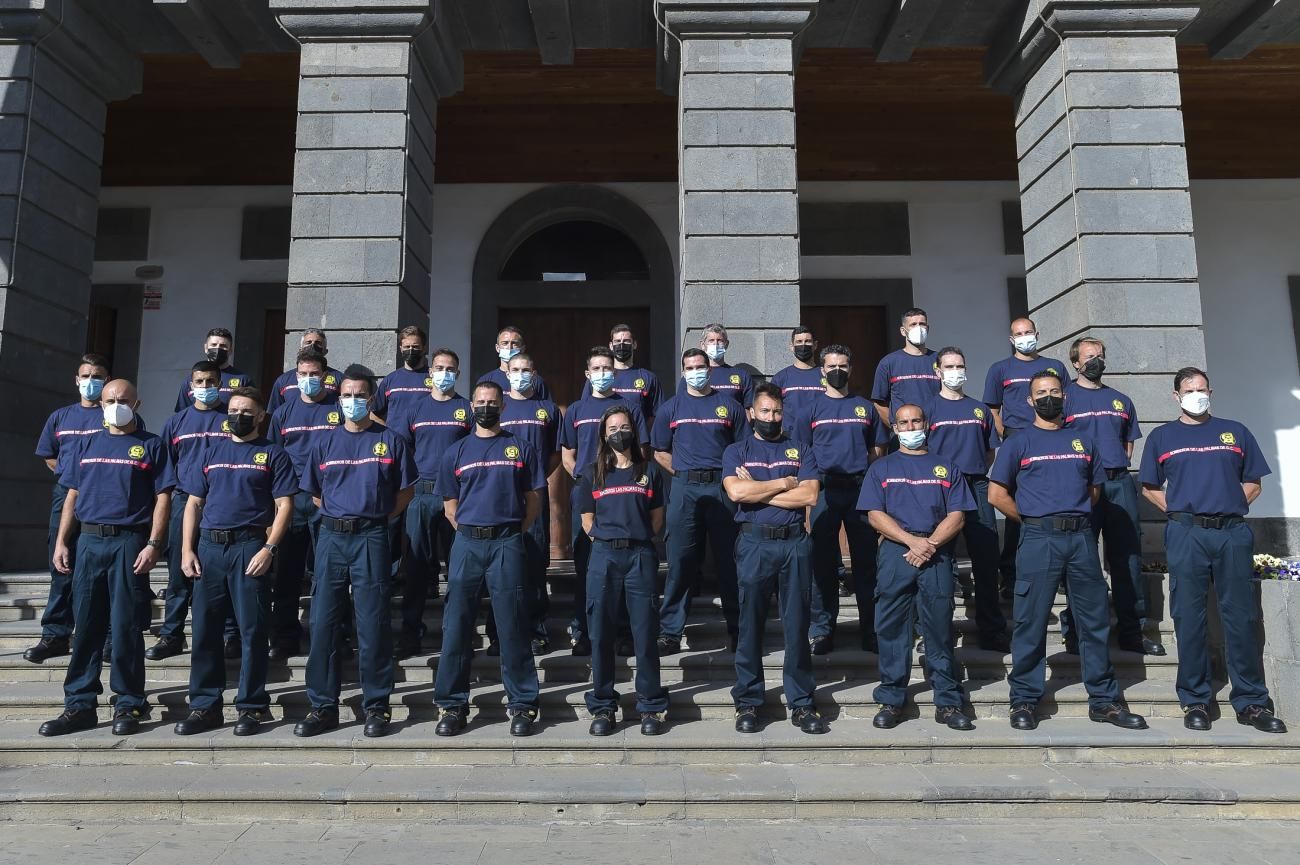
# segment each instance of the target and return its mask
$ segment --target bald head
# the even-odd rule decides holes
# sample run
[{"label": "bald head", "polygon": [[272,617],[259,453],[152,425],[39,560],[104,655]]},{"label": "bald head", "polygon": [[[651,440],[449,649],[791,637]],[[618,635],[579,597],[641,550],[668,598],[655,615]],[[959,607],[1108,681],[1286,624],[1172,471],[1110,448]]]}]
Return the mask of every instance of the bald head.
[{"label": "bald head", "polygon": [[137,389],[131,381],[124,379],[114,379],[104,386],[101,401],[106,404],[119,403],[125,403],[134,407],[138,400]]},{"label": "bald head", "polygon": [[1023,316],[1012,321],[1010,327],[1010,336],[1015,337],[1036,332],[1036,326],[1032,319]]}]

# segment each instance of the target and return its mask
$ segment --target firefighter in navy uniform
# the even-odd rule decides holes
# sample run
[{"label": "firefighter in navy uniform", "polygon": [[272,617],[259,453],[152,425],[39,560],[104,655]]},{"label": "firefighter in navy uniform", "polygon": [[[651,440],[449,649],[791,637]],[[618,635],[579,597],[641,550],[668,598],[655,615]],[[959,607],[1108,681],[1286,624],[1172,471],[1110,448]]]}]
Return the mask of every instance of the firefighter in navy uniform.
[{"label": "firefighter in navy uniform", "polygon": [[[145,690],[144,629],[148,626],[152,597],[147,576],[164,547],[174,478],[168,451],[160,437],[140,429],[135,418],[140,404],[133,383],[121,379],[109,382],[101,392],[105,430],[83,438],[69,459],[63,480],[68,489],[52,564],[62,573],[73,573],[73,614],[76,624],[64,687],[65,712],[40,727],[41,736],[64,735],[97,726],[97,697],[102,691],[101,676],[104,644],[111,620],[113,641],[110,684],[115,694],[112,732],[117,735],[135,734],[149,711]],[[75,572],[69,543],[76,536]],[[75,535],[74,524],[80,523],[80,535]]]},{"label": "firefighter in navy uniform", "polygon": [[806,407],[825,391],[826,384],[817,353],[818,343],[811,329],[801,324],[791,331],[791,349],[795,362],[778,371],[771,380],[782,392],[784,412],[787,424],[803,413]]},{"label": "firefighter in navy uniform", "polygon": [[444,607],[442,648],[433,693],[442,714],[434,733],[443,737],[459,734],[468,724],[472,646],[479,603],[486,583],[499,633],[502,681],[508,698],[511,735],[532,736],[538,717],[539,683],[530,644],[530,612],[527,555],[523,537],[540,514],[540,491],[546,485],[542,458],[525,441],[502,430],[500,424],[504,395],[498,384],[484,381],[474,387],[472,402],[475,431],[452,446],[444,460],[436,492],[443,497],[446,515],[458,534],[451,550],[447,598]]},{"label": "firefighter in navy uniform", "polygon": [[[299,396],[299,374],[295,363],[294,367],[287,370],[277,378],[267,396],[266,415],[271,418],[283,404]],[[309,351],[317,353],[324,357],[328,354],[327,337],[324,331],[316,328],[309,328],[304,333],[300,342],[299,354]],[[342,377],[342,372],[332,367],[326,366],[321,381],[324,401],[331,404],[337,401],[338,388]]]},{"label": "firefighter in navy uniform", "polygon": [[593,717],[589,732],[597,737],[613,734],[619,699],[615,686],[615,642],[622,610],[627,609],[636,661],[635,685],[643,735],[661,734],[669,699],[660,679],[660,665],[656,642],[658,631],[657,554],[653,542],[664,523],[664,481],[659,467],[644,456],[631,409],[617,404],[605,410],[601,417],[596,460],[582,470],[577,500],[584,531],[593,539],[586,589],[592,646],[593,690],[586,694],[586,704]]},{"label": "firefighter in navy uniform", "polygon": [[[253,379],[246,373],[235,367],[231,361],[233,354],[233,336],[227,328],[214,328],[207,332],[203,349],[204,357],[217,365],[220,377],[218,397],[223,403],[233,388],[255,386]],[[192,387],[192,379],[187,379],[180,389],[173,411],[180,412],[193,404],[194,398]]]},{"label": "firefighter in navy uniform", "polygon": [[255,734],[270,719],[270,699],[266,689],[272,569],[277,549],[290,527],[298,481],[292,462],[284,449],[258,434],[265,414],[261,394],[253,388],[233,389],[227,405],[231,437],[207,442],[196,466],[184,517],[182,566],[185,576],[194,581],[189,715],[175,726],[176,734],[191,735],[215,729],[223,725],[222,702],[227,679],[222,637],[223,622],[233,613],[241,633],[241,663],[236,703],[239,717],[232,732],[240,736]]},{"label": "firefighter in navy uniform", "polygon": [[399,516],[411,499],[417,472],[405,439],[371,417],[369,404],[375,392],[375,382],[368,369],[354,366],[345,370],[338,403],[345,423],[323,438],[313,452],[299,486],[314,497],[322,515],[315,555],[315,585],[311,621],[311,642],[306,671],[306,690],[313,709],[294,729],[295,736],[313,736],[338,726],[341,671],[336,641],[348,608],[349,591],[355,614],[358,660],[365,718],[363,734],[368,737],[385,736],[390,727],[394,661],[391,625],[391,558],[388,521]]},{"label": "firefighter in navy uniform", "polygon": [[1252,433],[1240,422],[1211,416],[1211,390],[1207,374],[1198,368],[1184,368],[1175,375],[1173,395],[1182,410],[1179,418],[1153,430],[1146,444],[1140,474],[1144,496],[1168,516],[1165,538],[1170,576],[1170,604],[1178,647],[1177,689],[1186,728],[1203,732],[1210,729],[1209,705],[1214,696],[1206,629],[1208,594],[1215,591],[1222,621],[1231,691],[1229,697],[1239,723],[1267,733],[1286,733],[1286,724],[1274,715],[1262,665],[1257,632],[1259,609],[1253,578],[1254,533],[1244,519],[1250,504],[1261,494],[1261,479],[1271,471]]},{"label": "firefighter in navy uniform", "polygon": [[1031,376],[1027,398],[1036,419],[1000,447],[990,474],[989,502],[1009,519],[1023,525],[1017,549],[1011,672],[1009,676],[1011,700],[1010,722],[1013,728],[1030,731],[1038,726],[1036,708],[1044,693],[1047,626],[1061,579],[1069,580],[1079,636],[1082,675],[1089,698],[1089,719],[1128,729],[1146,729],[1145,718],[1127,711],[1109,654],[1109,615],[1107,591],[1092,530],[1091,513],[1105,475],[1095,448],[1087,439],[1064,427],[1062,382],[1058,376],[1045,372]]},{"label": "firefighter in navy uniform", "polygon": [[899,724],[911,674],[913,622],[919,618],[929,677],[933,687],[936,721],[956,730],[973,730],[972,721],[961,711],[965,698],[953,652],[954,574],[952,548],[967,513],[976,505],[959,469],[951,461],[927,449],[927,419],[921,406],[905,403],[891,412],[899,449],[871,465],[857,505],[882,537],[878,558],[875,622],[880,645],[880,684],[873,695],[881,707],[872,722],[878,728],[891,729]]},{"label": "firefighter in navy uniform", "polygon": [[[504,393],[510,389],[509,376],[509,361],[519,354],[526,351],[526,345],[521,330],[511,325],[505,325],[498,333],[497,340],[493,349],[499,360],[498,367],[480,376],[479,381],[488,381],[497,384]],[[535,397],[539,399],[550,400],[553,396],[542,376],[534,371],[533,381]]]},{"label": "firefighter in navy uniform", "polygon": [[763,643],[771,595],[777,593],[784,636],[783,688],[793,724],[808,734],[822,734],[830,729],[813,702],[815,687],[808,636],[812,579],[812,546],[805,526],[808,510],[816,503],[820,486],[818,465],[811,449],[783,434],[781,392],[776,386],[766,383],[757,386],[749,413],[753,434],[727,447],[723,455],[723,485],[727,495],[736,503],[736,520],[741,530],[735,546],[740,616],[735,660],[737,680],[732,692],[736,710],[735,729],[742,734],[759,731],[758,712],[764,700]]}]

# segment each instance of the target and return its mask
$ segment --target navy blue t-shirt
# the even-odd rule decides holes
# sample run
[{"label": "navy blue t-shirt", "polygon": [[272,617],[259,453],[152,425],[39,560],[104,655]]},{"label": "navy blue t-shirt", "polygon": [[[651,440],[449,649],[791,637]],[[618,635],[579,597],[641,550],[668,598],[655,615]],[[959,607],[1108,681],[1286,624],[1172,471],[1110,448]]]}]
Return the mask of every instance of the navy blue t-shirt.
[{"label": "navy blue t-shirt", "polygon": [[419,479],[436,482],[447,450],[456,442],[470,433],[473,424],[471,404],[468,400],[455,394],[450,400],[438,401],[429,396],[418,400],[404,400],[390,410],[387,420],[390,427],[404,437],[412,448]]},{"label": "navy blue t-shirt", "polygon": [[[649,424],[652,420],[663,400],[659,381],[655,374],[643,368],[616,369],[614,371],[613,391],[637,404]],[[593,394],[589,379],[585,380],[580,398],[585,398]]]},{"label": "navy blue t-shirt", "polygon": [[813,399],[792,427],[792,437],[811,444],[819,468],[827,474],[858,474],[866,471],[870,461],[872,448],[888,444],[890,436],[889,430],[880,420],[878,412],[872,402],[861,396],[853,395],[842,398],[833,398],[823,394]]},{"label": "navy blue t-shirt", "polygon": [[935,453],[909,454],[899,451],[888,455],[872,464],[863,485],[857,504],[858,511],[882,511],[891,517],[906,531],[930,534],[951,512],[975,510],[976,502],[961,472],[951,460]]},{"label": "navy blue t-shirt", "polygon": [[[296,367],[282,373],[275,381],[267,398],[266,412],[273,415],[276,410],[287,401],[301,398],[297,378]],[[338,390],[342,380],[342,372],[328,366],[322,378],[322,402],[333,403],[337,402]]]},{"label": "navy blue t-shirt", "polygon": [[212,439],[228,438],[230,433],[227,411],[225,403],[219,403],[210,410],[201,411],[191,406],[173,415],[165,424],[160,434],[169,451],[169,457],[175,472],[177,489],[192,494],[196,481],[196,475],[201,467],[198,461],[205,443]]},{"label": "navy blue t-shirt", "polygon": [[891,419],[894,411],[905,403],[923,406],[938,395],[940,388],[940,378],[935,369],[936,353],[928,348],[923,355],[913,355],[901,349],[886,354],[877,367],[870,398],[875,402],[889,405]]},{"label": "navy blue t-shirt", "polygon": [[1101,485],[1106,479],[1104,469],[1090,440],[1072,429],[1047,430],[1031,425],[1006,441],[998,451],[988,478],[1013,492],[1018,512],[1024,517],[1042,517],[1055,514],[1088,514],[1092,512],[1091,487]]},{"label": "navy blue t-shirt", "polygon": [[679,393],[665,402],[656,416],[650,440],[654,450],[671,453],[674,472],[722,468],[722,453],[729,445],[750,436],[750,428],[745,412],[730,395],[714,390],[704,396],[693,396],[687,392]]},{"label": "navy blue t-shirt", "polygon": [[437,495],[457,502],[455,519],[458,525],[486,527],[522,522],[526,514],[525,493],[546,487],[545,468],[542,459],[527,442],[507,432],[489,437],[470,435],[456,443],[447,453],[436,487]]},{"label": "navy blue t-shirt", "polygon": [[1145,446],[1139,478],[1143,484],[1158,487],[1167,484],[1165,491],[1167,511],[1206,515],[1246,515],[1248,507],[1241,483],[1255,482],[1270,474],[1271,470],[1252,433],[1242,423],[1212,416],[1206,423],[1192,424],[1175,421],[1160,426],[1152,431]]},{"label": "navy blue t-shirt", "polygon": [[422,369],[414,370],[401,367],[385,375],[380,381],[369,407],[378,416],[385,417],[393,407],[406,401],[428,396],[433,386],[433,382],[430,370],[427,366]]},{"label": "navy blue t-shirt", "polygon": [[771,383],[781,389],[784,414],[787,420],[797,415],[820,395],[825,394],[826,382],[820,366],[805,370],[791,365],[782,369],[771,379]]},{"label": "navy blue t-shirt", "polygon": [[506,395],[500,423],[501,428],[530,444],[542,461],[544,472],[550,456],[557,450],[558,430],[560,415],[554,403],[549,400],[535,399],[515,399]]},{"label": "navy blue t-shirt", "polygon": [[587,397],[571,403],[559,425],[559,447],[576,450],[575,469],[579,470],[595,461],[600,439],[600,420],[603,413],[611,406],[621,404],[630,407],[633,426],[641,443],[649,442],[650,437],[645,420],[637,403],[618,395],[605,398]]},{"label": "navy blue t-shirt", "polygon": [[274,522],[276,498],[294,496],[298,490],[297,474],[288,455],[282,447],[260,437],[250,442],[241,442],[230,438],[210,442],[202,450],[201,467],[191,493],[205,499],[200,528],[226,530],[251,526],[268,527]]},{"label": "navy blue t-shirt", "polygon": [[305,475],[314,448],[344,421],[341,412],[337,404],[305,402],[299,397],[288,401],[277,410],[270,423],[269,435],[271,440],[285,448],[290,457],[299,478]]},{"label": "navy blue t-shirt", "polygon": [[1034,376],[1042,372],[1053,372],[1061,377],[1063,388],[1066,381],[1064,365],[1047,357],[1026,361],[1012,355],[993,364],[987,373],[984,400],[989,407],[1000,408],[1004,428],[1011,430],[1025,429],[1033,425],[1035,416],[1034,408],[1029,404],[1029,385]]},{"label": "navy blue t-shirt", "polygon": [[300,484],[302,490],[322,499],[321,514],[336,519],[385,519],[394,509],[398,492],[413,485],[417,478],[413,459],[405,438],[382,424],[373,421],[364,431],[352,432],[342,425],[324,436],[314,449]]},{"label": "navy blue t-shirt", "polygon": [[[232,366],[222,370],[220,374],[219,399],[223,405],[228,400],[232,389],[240,387],[254,387],[255,383],[249,375]],[[180,412],[193,405],[193,396],[191,388],[191,376],[187,376],[186,380],[181,387],[173,411]]]},{"label": "navy blue t-shirt", "polygon": [[664,507],[665,501],[663,476],[658,466],[651,462],[637,469],[635,465],[627,468],[610,470],[606,474],[603,486],[597,490],[594,486],[595,463],[589,464],[583,469],[578,489],[578,514],[592,513],[594,517],[591,538],[602,540],[630,539],[650,542],[654,537],[650,511]]},{"label": "navy blue t-shirt", "polygon": [[[723,455],[723,478],[737,477],[737,469],[743,465],[755,481],[766,481],[794,475],[801,482],[808,480],[819,480],[821,473],[812,450],[799,441],[783,436],[777,441],[765,441],[751,434],[727,447]],[[738,503],[735,520],[739,523],[751,522],[762,525],[781,526],[794,525],[805,521],[805,508],[789,509],[769,504]]]},{"label": "navy blue t-shirt", "polygon": [[[709,368],[708,384],[715,390],[729,396],[743,407],[747,407],[752,404],[754,387],[751,376],[743,368],[726,365]],[[683,377],[678,377],[675,395],[680,396],[687,394],[687,386]]]},{"label": "navy blue t-shirt", "polygon": [[[499,385],[504,393],[509,392],[511,388],[508,375],[498,368],[479,376],[476,382],[490,381]],[[552,396],[548,386],[541,375],[534,371],[532,377],[532,394],[535,399],[551,400]]]},{"label": "navy blue t-shirt", "polygon": [[988,451],[995,449],[1000,441],[995,429],[990,409],[982,402],[966,395],[954,401],[938,396],[925,406],[928,422],[928,450],[952,461],[964,476],[985,476],[988,471]]},{"label": "navy blue t-shirt", "polygon": [[[75,448],[75,443],[82,438],[104,430],[105,424],[102,408],[99,404],[89,407],[82,406],[79,402],[58,409],[49,416],[39,437],[35,452],[37,457],[56,460],[55,476],[59,483],[66,469],[66,455]],[[137,424],[143,428],[143,420],[137,417]]]},{"label": "navy blue t-shirt", "polygon": [[1064,408],[1066,425],[1086,435],[1096,446],[1104,469],[1125,469],[1130,465],[1126,445],[1142,437],[1135,408],[1128,396],[1107,386],[1093,389],[1080,386],[1077,382],[1069,382],[1064,390]]},{"label": "navy blue t-shirt", "polygon": [[66,487],[79,491],[74,514],[82,523],[127,526],[151,525],[156,496],[173,488],[176,482],[167,447],[160,436],[138,429],[131,433],[115,435],[106,430],[81,438],[70,457],[62,480]]}]

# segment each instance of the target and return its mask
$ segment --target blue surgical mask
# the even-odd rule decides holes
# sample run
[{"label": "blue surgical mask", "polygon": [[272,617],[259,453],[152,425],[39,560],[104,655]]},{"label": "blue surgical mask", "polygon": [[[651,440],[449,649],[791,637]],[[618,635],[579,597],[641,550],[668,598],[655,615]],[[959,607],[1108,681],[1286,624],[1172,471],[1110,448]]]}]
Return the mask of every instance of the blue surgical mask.
[{"label": "blue surgical mask", "polygon": [[695,368],[685,372],[683,377],[688,385],[693,388],[700,389],[708,382],[709,372],[707,368]]},{"label": "blue surgical mask", "polygon": [[612,389],[614,381],[614,375],[612,371],[591,372],[590,379],[593,390],[600,393],[607,393]]},{"label": "blue surgical mask", "polygon": [[513,390],[520,392],[528,391],[532,387],[533,379],[533,375],[531,371],[522,371],[511,373],[508,376],[510,385]]},{"label": "blue surgical mask", "polygon": [[322,391],[323,385],[322,378],[315,376],[297,376],[297,382],[300,392],[308,397],[313,397],[317,395]]},{"label": "blue surgical mask", "polygon": [[219,397],[219,388],[215,387],[204,387],[202,388],[192,388],[193,397],[196,403],[201,403],[205,405],[211,405],[217,402]]},{"label": "blue surgical mask", "polygon": [[503,348],[499,348],[497,353],[502,362],[508,362],[521,352],[520,348],[515,347],[507,347]]},{"label": "blue surgical mask", "polygon": [[78,389],[82,398],[89,401],[93,401],[98,400],[103,390],[105,383],[104,379],[92,378],[86,379],[78,379],[77,383]]},{"label": "blue surgical mask", "polygon": [[432,372],[432,377],[434,385],[439,391],[445,394],[454,391],[457,379],[457,373],[450,370],[441,370]]},{"label": "blue surgical mask", "polygon": [[927,434],[925,430],[911,430],[898,432],[899,443],[904,447],[913,450],[919,449],[924,446]]},{"label": "blue surgical mask", "polygon": [[358,422],[366,418],[369,413],[368,399],[360,397],[344,397],[339,399],[339,405],[346,419],[354,422]]},{"label": "blue surgical mask", "polygon": [[715,343],[706,345],[704,349],[707,356],[713,361],[717,362],[722,360],[727,351],[727,346]]}]

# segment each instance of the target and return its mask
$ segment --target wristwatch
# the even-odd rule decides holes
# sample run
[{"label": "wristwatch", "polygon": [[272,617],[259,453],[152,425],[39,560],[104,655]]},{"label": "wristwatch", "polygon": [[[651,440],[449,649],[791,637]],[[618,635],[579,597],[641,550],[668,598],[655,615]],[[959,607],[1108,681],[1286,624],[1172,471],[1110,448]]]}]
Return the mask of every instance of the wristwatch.
[{"label": "wristwatch", "polygon": [[277,554],[278,550],[278,545],[268,543],[263,545],[263,550],[268,551],[273,558]]},{"label": "wristwatch", "polygon": [[165,545],[163,541],[151,539],[146,542],[146,545],[155,549],[161,550]]}]

